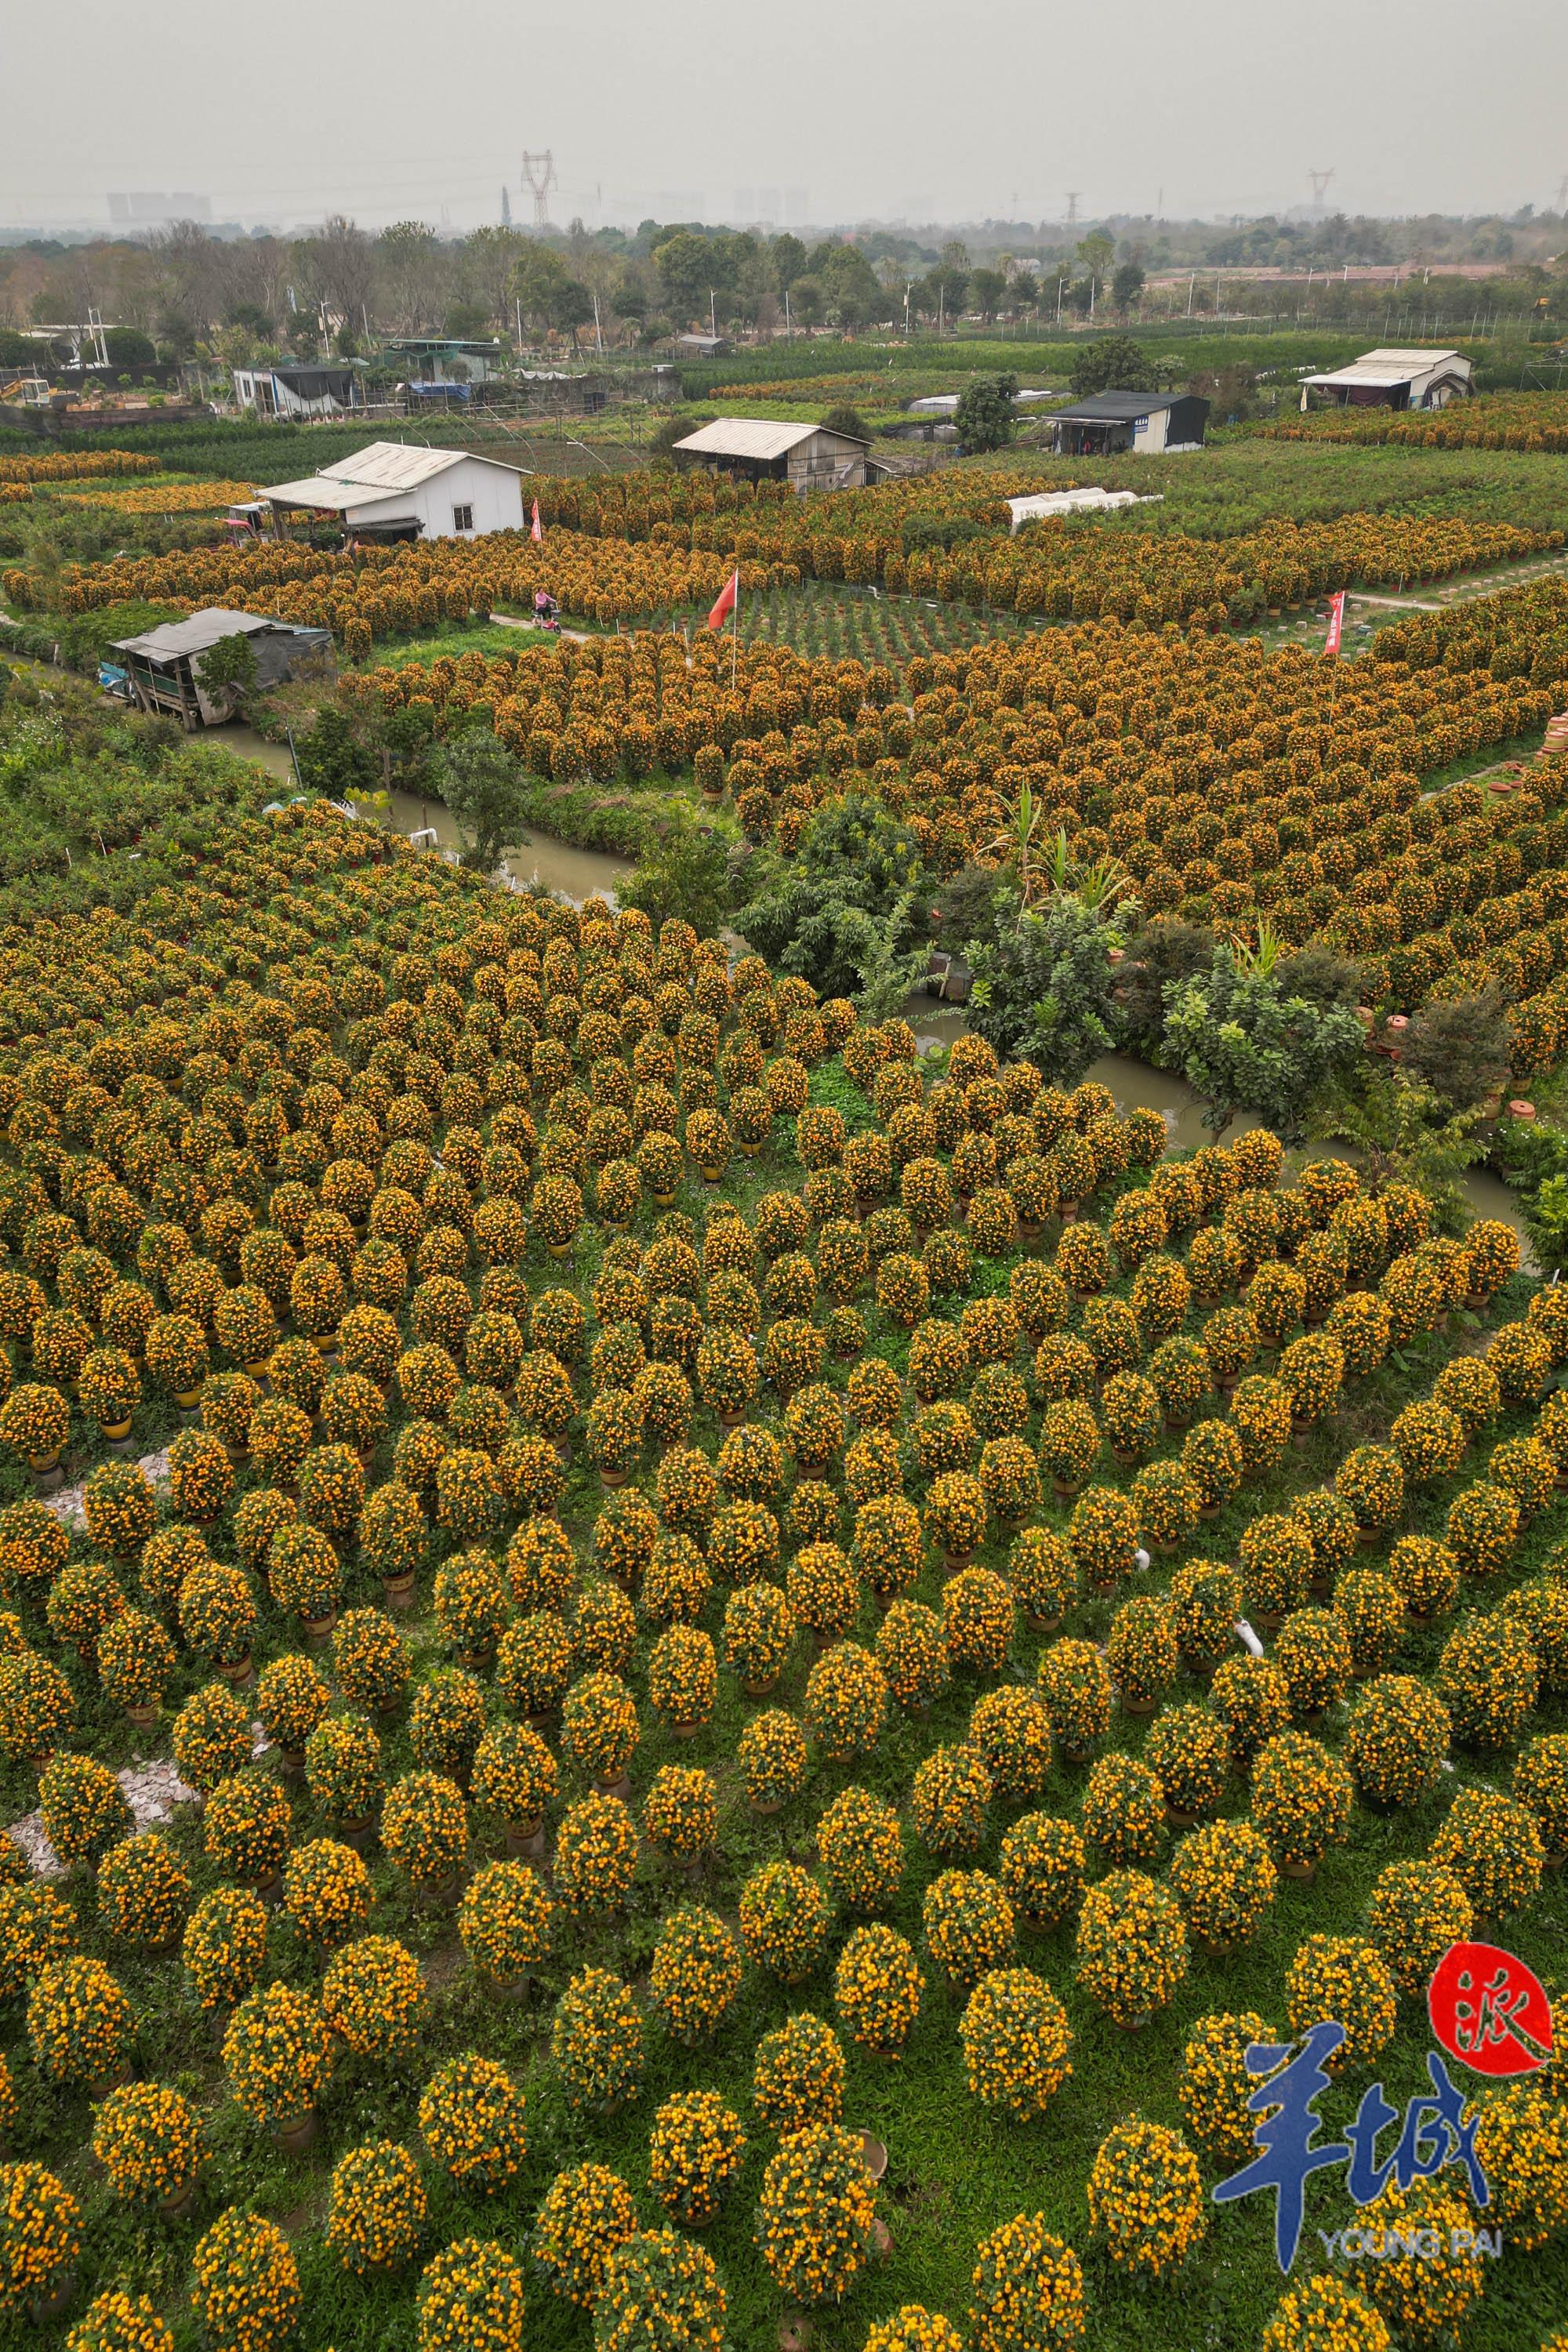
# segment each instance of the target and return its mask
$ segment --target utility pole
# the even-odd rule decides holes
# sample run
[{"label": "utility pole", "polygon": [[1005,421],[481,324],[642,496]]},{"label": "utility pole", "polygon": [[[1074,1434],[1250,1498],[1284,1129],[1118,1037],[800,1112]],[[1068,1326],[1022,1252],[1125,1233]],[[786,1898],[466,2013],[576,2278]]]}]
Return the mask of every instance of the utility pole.
[{"label": "utility pole", "polygon": [[1195,283],[1195,272],[1189,275],[1189,296],[1186,310],[1186,315],[1190,318],[1193,313],[1194,297]]},{"label": "utility pole", "polygon": [[597,292],[594,291],[592,295],[595,331],[595,341],[598,355],[603,359],[604,350],[599,299]]},{"label": "utility pole", "polygon": [[525,151],[521,159],[521,176],[532,192],[534,205],[534,226],[537,234],[549,226],[549,193],[557,181],[551,150],[540,153],[531,153]]},{"label": "utility pole", "polygon": [[714,289],[710,288],[710,335],[716,341],[716,315],[715,294]]}]

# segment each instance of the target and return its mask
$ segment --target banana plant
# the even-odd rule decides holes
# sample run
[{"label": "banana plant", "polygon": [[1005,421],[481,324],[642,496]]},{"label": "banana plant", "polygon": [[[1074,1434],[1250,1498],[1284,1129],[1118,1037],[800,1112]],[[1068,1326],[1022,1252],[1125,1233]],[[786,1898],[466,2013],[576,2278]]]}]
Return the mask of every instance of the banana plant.
[{"label": "banana plant", "polygon": [[1255,940],[1250,941],[1243,935],[1238,935],[1231,941],[1237,969],[1257,978],[1266,979],[1271,976],[1283,957],[1288,953],[1288,943],[1266,918],[1258,922]]}]

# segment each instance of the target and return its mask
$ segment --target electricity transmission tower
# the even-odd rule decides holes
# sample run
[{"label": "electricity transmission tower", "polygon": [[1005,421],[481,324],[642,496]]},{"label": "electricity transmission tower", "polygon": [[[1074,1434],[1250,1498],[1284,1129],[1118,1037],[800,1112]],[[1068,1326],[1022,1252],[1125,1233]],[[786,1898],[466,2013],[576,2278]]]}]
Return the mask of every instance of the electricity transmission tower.
[{"label": "electricity transmission tower", "polygon": [[1068,192],[1068,209],[1066,226],[1070,226],[1078,225],[1079,215],[1078,209],[1080,192]]},{"label": "electricity transmission tower", "polygon": [[521,159],[521,176],[532,192],[534,205],[534,225],[536,231],[542,231],[549,226],[549,197],[552,187],[557,184],[552,151],[546,151],[542,154],[524,152]]},{"label": "electricity transmission tower", "polygon": [[1325,208],[1324,200],[1328,184],[1335,174],[1335,166],[1326,171],[1316,171],[1309,170],[1308,174],[1313,192],[1312,208],[1315,214],[1321,215]]}]

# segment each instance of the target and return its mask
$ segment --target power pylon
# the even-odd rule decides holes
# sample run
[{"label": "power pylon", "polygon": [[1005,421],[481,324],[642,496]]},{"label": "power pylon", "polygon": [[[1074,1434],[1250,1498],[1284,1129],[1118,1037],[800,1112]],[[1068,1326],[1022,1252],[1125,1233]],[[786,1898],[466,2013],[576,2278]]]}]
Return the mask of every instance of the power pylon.
[{"label": "power pylon", "polygon": [[1324,208],[1325,194],[1330,182],[1335,174],[1335,166],[1326,171],[1309,171],[1308,175],[1313,190],[1313,211],[1321,215]]},{"label": "power pylon", "polygon": [[546,151],[542,154],[524,152],[521,159],[521,176],[532,192],[534,203],[534,225],[536,231],[543,231],[549,226],[549,194],[556,181],[552,151]]},{"label": "power pylon", "polygon": [[1068,202],[1067,226],[1077,226],[1079,218],[1078,206],[1081,192],[1068,192]]}]

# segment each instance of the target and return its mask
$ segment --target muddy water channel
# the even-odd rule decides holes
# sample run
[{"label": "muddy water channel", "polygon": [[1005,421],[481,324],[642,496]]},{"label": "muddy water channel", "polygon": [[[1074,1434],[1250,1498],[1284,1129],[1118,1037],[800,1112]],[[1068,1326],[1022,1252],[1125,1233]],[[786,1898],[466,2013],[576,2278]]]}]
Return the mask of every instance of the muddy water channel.
[{"label": "muddy water channel", "polygon": [[[1214,1139],[1202,1123],[1205,1102],[1183,1078],[1121,1054],[1100,1055],[1088,1075],[1109,1088],[1121,1110],[1147,1107],[1162,1114],[1172,1144],[1178,1149],[1196,1149]],[[1527,1268],[1532,1267],[1528,1240],[1515,1194],[1486,1170],[1472,1169],[1459,1177],[1459,1187],[1477,1215],[1504,1222],[1519,1234]],[[908,998],[903,1012],[921,1040],[929,1038],[949,1046],[965,1030],[964,1013],[919,992]],[[1226,1131],[1227,1139],[1261,1123],[1253,1114],[1240,1113]],[[1353,1160],[1354,1153],[1337,1146],[1327,1147]]]},{"label": "muddy water channel", "polygon": [[[510,855],[500,870],[510,887],[526,887],[534,881],[578,904],[596,893],[613,898],[616,887],[633,870],[627,862],[602,853],[577,848],[537,830],[530,835],[529,845]],[[440,852],[456,851],[461,846],[457,826],[442,802],[432,797],[394,791],[386,812],[369,810],[365,814],[425,846]],[[237,755],[260,764],[291,790],[298,789],[289,745],[268,742],[251,728],[232,722],[215,740]]]},{"label": "muddy water channel", "polygon": [[[627,862],[602,853],[577,848],[536,829],[527,846],[511,853],[500,869],[511,887],[526,887],[534,881],[578,904],[595,893],[614,899],[616,885],[633,870]],[[1098,1058],[1089,1075],[1110,1088],[1121,1108],[1152,1108],[1163,1116],[1172,1142],[1177,1149],[1195,1149],[1212,1139],[1203,1126],[1204,1099],[1180,1077],[1117,1053]],[[458,828],[438,799],[395,792],[383,823],[441,853],[459,847]],[[1520,1234],[1529,1265],[1528,1244],[1515,1195],[1493,1175],[1474,1169],[1460,1178],[1460,1186],[1476,1214],[1508,1223]],[[908,999],[903,1011],[919,1038],[949,1045],[966,1029],[964,1013],[919,992]],[[265,766],[285,784],[294,785],[294,772],[288,746],[269,743],[247,726],[231,722],[218,738],[226,747]],[[1252,1115],[1242,1113],[1226,1132],[1232,1136],[1259,1123]]]}]

